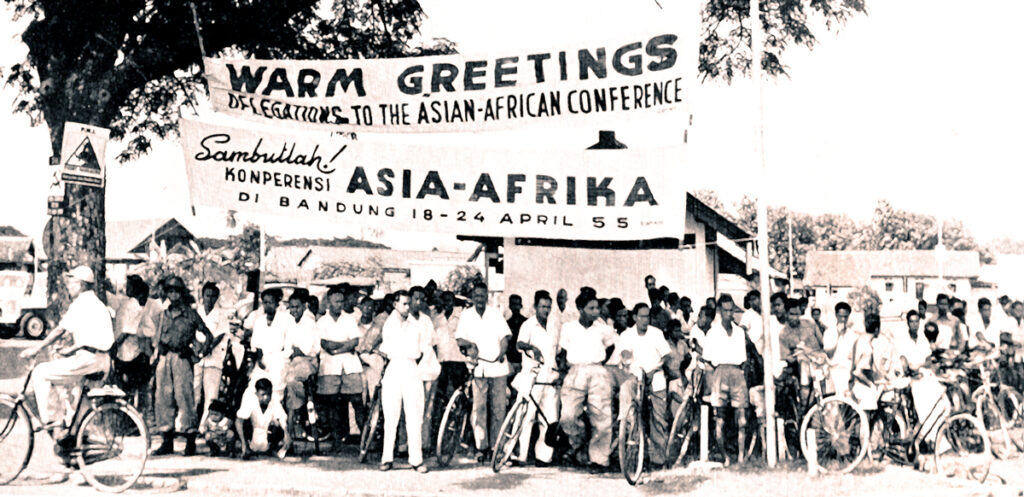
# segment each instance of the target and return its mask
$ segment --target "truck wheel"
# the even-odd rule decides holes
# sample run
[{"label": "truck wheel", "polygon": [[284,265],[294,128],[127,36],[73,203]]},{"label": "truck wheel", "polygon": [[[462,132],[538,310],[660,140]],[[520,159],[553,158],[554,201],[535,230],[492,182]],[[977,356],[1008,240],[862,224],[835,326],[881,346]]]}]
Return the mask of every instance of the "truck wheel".
[{"label": "truck wheel", "polygon": [[24,315],[21,320],[21,329],[24,336],[33,339],[39,339],[43,337],[47,330],[46,321],[39,315],[33,312],[29,312]]}]

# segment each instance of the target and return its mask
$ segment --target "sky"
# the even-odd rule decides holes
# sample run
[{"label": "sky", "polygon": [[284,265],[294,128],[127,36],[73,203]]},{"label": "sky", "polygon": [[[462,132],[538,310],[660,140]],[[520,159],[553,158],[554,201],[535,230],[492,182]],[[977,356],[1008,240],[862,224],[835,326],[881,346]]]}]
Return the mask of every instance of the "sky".
[{"label": "sky", "polygon": [[[877,200],[886,199],[899,208],[961,220],[981,242],[1001,237],[1024,238],[1007,214],[1024,210],[1021,179],[1024,105],[1024,70],[1019,63],[1017,20],[1024,17],[1024,3],[988,0],[967,3],[948,0],[867,0],[868,15],[856,17],[835,31],[819,31],[815,49],[793,47],[784,54],[788,75],[764,84],[764,128],[768,202],[808,213],[844,213],[858,220],[870,219]],[[462,52],[498,53],[581,40],[603,39],[618,29],[631,34],[666,15],[652,0],[592,0],[538,1],[420,0],[428,17],[421,29],[425,36],[442,36],[454,41]],[[695,88],[683,189],[715,189],[727,204],[761,191],[759,164],[753,154],[753,91],[749,80],[739,79],[730,84],[709,81]],[[219,235],[225,232],[225,212],[200,207],[192,217],[180,143],[159,142],[148,157],[121,165],[111,159],[120,147],[116,142],[108,146],[107,220],[176,217],[200,235]],[[31,127],[26,116],[11,111],[12,89],[0,90],[0,138],[7,164],[7,179],[0,184],[0,222],[37,237],[45,224],[46,166],[50,150],[46,127]],[[584,149],[596,140],[598,126],[562,130],[548,129],[451,135],[361,135],[359,139],[399,143],[450,143],[478,147],[517,145],[541,148]],[[307,226],[282,218],[260,218],[269,234],[283,237],[364,236],[401,248],[422,247],[426,237],[435,246],[457,246],[451,235],[376,232],[343,227]],[[654,119],[616,124],[617,138],[631,147],[652,146],[679,138],[679,129]],[[25,50],[18,39],[19,26],[4,17],[0,24],[0,67],[16,63]],[[683,0],[659,0],[671,12]]]}]

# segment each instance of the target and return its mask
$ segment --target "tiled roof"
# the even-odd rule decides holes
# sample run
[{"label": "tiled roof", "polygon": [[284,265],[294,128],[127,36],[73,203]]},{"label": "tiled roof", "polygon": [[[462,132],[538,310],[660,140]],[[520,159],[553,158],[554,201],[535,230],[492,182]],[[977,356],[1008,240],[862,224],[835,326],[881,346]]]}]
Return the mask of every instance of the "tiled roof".
[{"label": "tiled roof", "polygon": [[[867,283],[872,276],[882,276],[937,277],[940,273],[939,262],[936,251],[914,250],[893,250],[891,251],[811,251],[807,253],[805,275],[803,279],[804,286],[855,286]],[[947,251],[941,272],[943,277],[956,278],[977,278],[980,271],[980,257],[977,251]]]}]

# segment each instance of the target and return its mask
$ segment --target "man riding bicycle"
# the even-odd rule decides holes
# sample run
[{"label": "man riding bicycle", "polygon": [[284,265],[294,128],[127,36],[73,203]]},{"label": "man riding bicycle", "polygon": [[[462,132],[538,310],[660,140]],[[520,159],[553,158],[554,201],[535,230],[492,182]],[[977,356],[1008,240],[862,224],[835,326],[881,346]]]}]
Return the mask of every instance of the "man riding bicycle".
[{"label": "man riding bicycle", "polygon": [[68,436],[64,416],[68,413],[58,413],[50,408],[49,398],[52,385],[57,384],[67,387],[80,387],[86,375],[110,370],[110,358],[108,353],[114,341],[112,320],[108,310],[94,292],[95,279],[93,271],[88,266],[79,266],[66,274],[67,289],[72,301],[56,329],[40,345],[24,350],[19,356],[25,360],[36,355],[70,331],[73,343],[57,352],[62,358],[39,364],[33,372],[33,386],[41,420],[46,428],[50,430],[60,449],[65,449],[74,444],[74,440]]}]

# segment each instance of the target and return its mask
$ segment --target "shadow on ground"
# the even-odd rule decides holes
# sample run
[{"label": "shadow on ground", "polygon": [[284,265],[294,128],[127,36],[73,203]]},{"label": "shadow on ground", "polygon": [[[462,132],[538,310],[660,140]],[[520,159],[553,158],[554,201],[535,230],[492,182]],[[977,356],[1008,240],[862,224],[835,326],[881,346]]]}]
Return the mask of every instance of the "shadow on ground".
[{"label": "shadow on ground", "polygon": [[663,477],[652,477],[651,481],[647,482],[637,487],[647,494],[656,495],[671,494],[673,495],[690,492],[695,490],[704,482],[709,478],[703,475],[685,475],[671,476],[667,475]]},{"label": "shadow on ground", "polygon": [[529,474],[517,473],[502,473],[500,474],[490,474],[465,482],[459,483],[459,486],[468,490],[509,490],[518,487],[531,477]]},{"label": "shadow on ground", "polygon": [[188,469],[159,472],[151,472],[147,471],[143,473],[143,477],[155,479],[170,478],[177,478],[177,479],[201,476],[221,472],[228,471],[225,469],[198,468],[190,468]]}]

